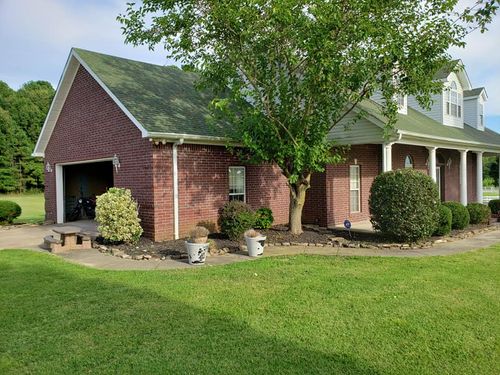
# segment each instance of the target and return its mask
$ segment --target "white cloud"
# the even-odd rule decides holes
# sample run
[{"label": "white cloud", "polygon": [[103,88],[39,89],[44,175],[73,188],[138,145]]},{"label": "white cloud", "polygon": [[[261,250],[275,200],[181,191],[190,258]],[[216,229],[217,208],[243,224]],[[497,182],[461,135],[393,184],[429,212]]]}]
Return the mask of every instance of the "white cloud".
[{"label": "white cloud", "polygon": [[120,25],[115,18],[126,9],[125,1],[111,0],[104,1],[94,0],[87,1],[69,0],[0,0],[0,78],[15,88],[29,80],[41,79],[47,80],[56,85],[71,47],[77,47],[159,64],[173,64],[165,59],[165,54],[160,51],[152,52],[145,47],[134,47],[124,44],[124,38],[121,33]]}]

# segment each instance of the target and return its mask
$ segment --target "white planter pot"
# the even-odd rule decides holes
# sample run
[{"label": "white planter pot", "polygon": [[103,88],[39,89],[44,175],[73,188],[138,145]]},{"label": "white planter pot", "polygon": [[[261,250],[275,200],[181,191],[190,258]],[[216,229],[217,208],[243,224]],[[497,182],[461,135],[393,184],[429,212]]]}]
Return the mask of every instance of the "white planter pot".
[{"label": "white planter pot", "polygon": [[190,265],[205,264],[206,254],[209,247],[209,243],[193,243],[189,242],[185,242],[188,255],[188,261]]},{"label": "white planter pot", "polygon": [[264,248],[266,237],[267,236],[262,236],[258,237],[245,237],[249,257],[257,257],[263,255]]}]

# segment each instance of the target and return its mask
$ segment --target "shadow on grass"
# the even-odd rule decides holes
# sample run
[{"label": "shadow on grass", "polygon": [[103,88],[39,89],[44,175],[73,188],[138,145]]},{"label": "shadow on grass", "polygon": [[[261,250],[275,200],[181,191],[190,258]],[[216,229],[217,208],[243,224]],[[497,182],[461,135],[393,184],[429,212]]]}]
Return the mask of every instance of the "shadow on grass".
[{"label": "shadow on grass", "polygon": [[151,279],[154,285],[150,286],[148,277],[140,273],[116,273],[93,271],[63,263],[39,254],[33,255],[29,263],[21,253],[17,256],[6,257],[0,264],[0,298],[0,372],[72,373],[77,372],[114,373],[194,373],[199,374],[230,373],[306,373],[377,374],[378,372],[368,364],[344,354],[330,354],[297,345],[297,336],[288,340],[256,331],[244,322],[236,320],[223,312],[202,310],[152,291],[156,287],[165,288],[165,282],[158,278]]}]

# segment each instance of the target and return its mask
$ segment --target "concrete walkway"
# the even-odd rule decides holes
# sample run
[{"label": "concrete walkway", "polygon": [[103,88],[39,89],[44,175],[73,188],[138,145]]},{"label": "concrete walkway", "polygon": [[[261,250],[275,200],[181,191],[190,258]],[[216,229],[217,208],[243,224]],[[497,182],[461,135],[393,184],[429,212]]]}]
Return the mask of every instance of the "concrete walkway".
[{"label": "concrete walkway", "polygon": [[40,248],[43,243],[44,237],[48,235],[54,235],[53,229],[58,227],[67,226],[73,226],[80,227],[82,230],[97,233],[96,224],[94,220],[82,220],[64,224],[44,225],[15,225],[4,227],[0,227],[0,249],[14,248],[31,249],[29,250],[46,251]]},{"label": "concrete walkway", "polygon": [[[416,257],[452,255],[486,247],[500,243],[500,229],[484,233],[474,237],[435,245],[429,249],[417,249],[413,250],[389,249],[342,248],[332,247],[306,247],[298,246],[265,248],[264,257],[274,256],[306,254],[332,256],[371,256],[394,257]],[[254,260],[259,258],[250,258],[244,252],[223,255],[209,256],[205,265],[195,266],[190,266],[186,260],[138,260],[125,259],[102,253],[95,249],[77,250],[58,255],[70,262],[100,269],[115,270],[162,270],[203,267],[221,265],[237,262]],[[49,234],[54,226],[24,226],[18,228],[0,229],[0,248],[20,248],[48,252],[37,246],[45,235]],[[96,228],[94,222],[77,222],[84,230],[92,230]]]}]

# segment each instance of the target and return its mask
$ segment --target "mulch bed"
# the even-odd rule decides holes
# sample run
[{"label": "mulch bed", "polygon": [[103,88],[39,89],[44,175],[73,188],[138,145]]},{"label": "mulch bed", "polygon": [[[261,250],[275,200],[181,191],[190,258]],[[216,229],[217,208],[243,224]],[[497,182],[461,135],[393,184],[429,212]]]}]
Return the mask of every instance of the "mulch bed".
[{"label": "mulch bed", "polygon": [[[286,226],[275,226],[271,229],[259,231],[267,237],[266,246],[290,246],[294,245],[311,246],[324,246],[329,245],[351,247],[378,248],[430,248],[435,241],[444,242],[469,237],[484,230],[489,225],[471,225],[465,230],[454,230],[446,238],[438,237],[433,237],[427,241],[419,244],[398,244],[389,241],[378,233],[350,232],[343,230],[333,230],[317,227],[305,227],[303,233],[299,235],[292,235]],[[118,256],[135,259],[182,259],[187,257],[185,246],[185,239],[155,242],[143,237],[136,245],[119,244],[105,245],[99,237],[94,245],[103,252],[108,252]],[[242,251],[245,242],[232,241],[220,233],[209,234],[209,241],[211,242],[210,255],[218,255]]]}]

